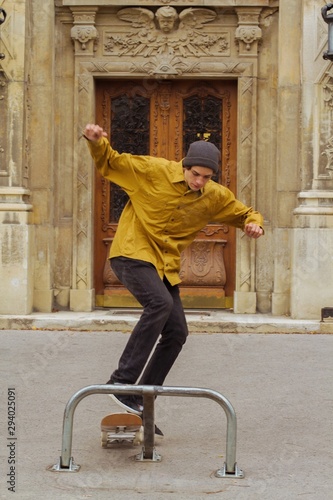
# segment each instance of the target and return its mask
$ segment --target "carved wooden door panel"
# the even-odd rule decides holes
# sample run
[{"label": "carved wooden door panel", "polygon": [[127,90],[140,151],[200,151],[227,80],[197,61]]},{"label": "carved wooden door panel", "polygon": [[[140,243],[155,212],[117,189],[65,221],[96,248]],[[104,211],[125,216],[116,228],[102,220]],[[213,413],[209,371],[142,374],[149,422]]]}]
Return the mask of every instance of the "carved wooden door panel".
[{"label": "carved wooden door panel", "polygon": [[[108,132],[111,143],[116,151],[144,155],[160,156],[178,161],[184,157],[190,143],[200,138],[210,140],[222,151],[222,168],[214,180],[227,186],[236,194],[236,151],[237,83],[232,81],[161,81],[151,80],[135,81],[121,80],[96,81],[96,121]],[[198,235],[196,239],[182,255],[181,274],[181,295],[185,308],[231,308],[235,281],[235,229],[221,224],[209,224]],[[110,268],[108,256],[121,212],[127,200],[127,195],[117,186],[104,179],[96,172],[95,195],[95,264],[94,274],[97,306],[108,307],[134,307],[139,305],[117,279]]]}]

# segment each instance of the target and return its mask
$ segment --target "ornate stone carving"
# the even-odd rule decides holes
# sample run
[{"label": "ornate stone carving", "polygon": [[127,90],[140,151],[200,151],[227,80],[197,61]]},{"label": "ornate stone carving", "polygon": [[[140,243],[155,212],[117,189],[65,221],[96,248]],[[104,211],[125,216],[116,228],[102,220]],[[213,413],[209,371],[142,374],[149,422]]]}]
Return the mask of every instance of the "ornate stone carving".
[{"label": "ornate stone carving", "polygon": [[323,98],[325,103],[328,107],[333,108],[333,80],[330,74],[328,73],[327,72],[328,77],[329,77],[325,84],[324,82],[323,88],[324,94]]},{"label": "ornate stone carving", "polygon": [[327,170],[330,177],[333,178],[333,137],[331,137],[328,142],[325,149],[322,153],[323,156],[324,154],[327,158],[326,170]]},{"label": "ornate stone carving", "polygon": [[243,41],[246,46],[246,50],[249,51],[251,50],[251,46],[255,41],[260,39],[261,37],[261,29],[258,27],[250,26],[246,26],[248,27],[241,27],[237,28],[236,33],[236,39],[239,41]]},{"label": "ornate stone carving", "polygon": [[80,268],[78,265],[77,270],[76,279],[76,283],[77,289],[86,289],[87,287],[87,268],[82,266]]},{"label": "ornate stone carving", "polygon": [[166,78],[170,78],[174,76],[180,76],[185,73],[200,73],[200,63],[193,61],[192,63],[188,63],[179,57],[154,57],[149,59],[148,61],[141,64],[137,63],[133,63],[131,68],[131,72],[136,72],[145,73],[152,76],[157,75],[162,76]]},{"label": "ornate stone carving", "polygon": [[179,58],[229,55],[230,43],[228,30],[224,32],[216,31],[207,33],[204,28],[207,23],[211,23],[218,16],[214,10],[205,8],[187,8],[178,13],[174,7],[166,6],[159,8],[155,14],[147,8],[134,7],[121,9],[118,13],[118,18],[132,24],[129,32],[105,32],[106,40],[104,44],[104,51],[109,54],[117,56],[146,57],[155,57],[159,59],[155,63],[155,68],[148,73],[181,74],[181,67],[185,63]]},{"label": "ornate stone carving", "polygon": [[74,26],[71,31],[71,36],[73,39],[81,44],[80,48],[83,52],[87,49],[87,45],[89,41],[97,39],[97,31],[95,27],[91,26]]},{"label": "ornate stone carving", "polygon": [[8,101],[8,83],[5,78],[5,74],[0,70],[0,93],[1,91],[0,100],[1,105],[0,110],[1,115],[0,128],[0,135],[1,139],[0,148],[0,177],[9,177],[9,172],[7,163],[6,159],[5,148],[5,138],[7,134],[7,127]]},{"label": "ornate stone carving", "polygon": [[[321,141],[324,147],[321,153],[321,157],[326,156],[327,160],[326,165],[320,161],[318,167],[318,171],[317,176],[321,183],[329,181],[331,184],[331,179],[333,179],[333,139],[332,135],[333,123],[332,119],[333,103],[333,70],[331,65],[325,75],[322,87],[322,96],[324,103],[324,107],[321,113],[322,120],[321,133]],[[321,189],[327,186],[320,185]]]},{"label": "ornate stone carving", "polygon": [[[176,3],[180,0],[159,0],[159,3],[166,4]],[[196,1],[194,0],[187,0],[188,3],[193,3]],[[179,1],[182,2],[182,0]]]},{"label": "ornate stone carving", "polygon": [[[82,71],[79,75],[80,82],[86,82],[84,90],[86,90],[89,83],[89,74],[100,75],[102,74],[107,75],[116,74],[120,76],[124,74],[131,74],[134,76],[142,76],[143,73],[153,75],[163,76],[162,73],[154,73],[154,67],[157,72],[158,64],[158,58],[153,58],[146,63],[140,64],[124,60],[120,60],[117,62],[104,62],[101,60],[93,60],[81,65]],[[178,76],[182,74],[200,73],[218,76],[222,74],[229,76],[235,76],[240,77],[245,76],[250,69],[252,70],[252,65],[244,62],[233,62],[229,63],[219,62],[209,62],[201,63],[193,62],[193,64],[186,64],[178,58],[176,58],[179,62],[179,66],[181,73],[177,73]],[[173,76],[165,74],[166,77]],[[82,89],[80,86],[80,93]]]},{"label": "ornate stone carving", "polygon": [[11,62],[15,59],[14,44],[14,33],[13,24],[14,26],[13,11],[6,12],[4,19],[2,14],[2,20],[0,32],[1,49],[0,70],[7,78],[10,73],[10,68]]},{"label": "ornate stone carving", "polygon": [[238,8],[236,11],[238,15],[238,28],[236,29],[235,38],[238,43],[239,47],[239,54],[242,56],[257,56],[258,47],[258,43],[260,43],[262,36],[262,31],[259,25],[259,17],[261,9]]},{"label": "ornate stone carving", "polygon": [[73,40],[75,48],[75,53],[80,54],[84,53],[90,55],[94,52],[96,43],[98,39],[98,34],[97,30],[95,26],[95,21],[96,9],[91,10],[87,11],[77,10],[74,8],[72,9],[74,20],[74,25],[71,30],[71,36]]},{"label": "ornate stone carving", "polygon": [[29,179],[29,175],[31,170],[31,139],[29,131],[31,130],[31,111],[32,107],[31,94],[30,75],[28,75],[27,81],[28,81],[26,93],[26,131],[24,145],[24,152],[25,150],[23,169],[23,175],[24,179]]},{"label": "ornate stone carving", "polygon": [[0,96],[0,100],[4,100],[5,99],[5,95],[1,92],[3,92],[7,89],[8,83],[5,79],[1,74],[1,69],[0,72],[0,90],[1,94]]}]

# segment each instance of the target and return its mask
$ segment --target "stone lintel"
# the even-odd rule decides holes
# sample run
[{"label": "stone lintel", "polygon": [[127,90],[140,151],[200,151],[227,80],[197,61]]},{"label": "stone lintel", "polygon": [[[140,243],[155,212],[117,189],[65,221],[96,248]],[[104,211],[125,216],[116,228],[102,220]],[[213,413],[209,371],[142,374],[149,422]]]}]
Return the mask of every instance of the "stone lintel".
[{"label": "stone lintel", "polygon": [[[193,6],[198,7],[204,6],[205,7],[274,7],[278,6],[278,0],[257,0],[253,1],[249,0],[197,0]],[[133,0],[124,0],[120,2],[119,0],[57,0],[57,6],[79,7],[88,6],[86,7],[98,6],[118,6],[120,7],[133,6]],[[156,7],[156,3],[151,0],[144,0],[140,2],[140,6],[148,7],[149,6]],[[178,0],[177,6],[189,7],[189,0]]]}]

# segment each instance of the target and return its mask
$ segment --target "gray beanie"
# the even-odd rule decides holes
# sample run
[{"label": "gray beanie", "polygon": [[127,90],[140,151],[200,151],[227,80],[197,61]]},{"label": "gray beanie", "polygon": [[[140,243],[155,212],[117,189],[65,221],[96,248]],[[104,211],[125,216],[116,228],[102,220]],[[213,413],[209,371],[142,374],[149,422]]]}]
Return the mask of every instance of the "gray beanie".
[{"label": "gray beanie", "polygon": [[199,166],[210,168],[215,172],[213,173],[218,173],[220,160],[221,157],[220,152],[216,146],[213,143],[202,140],[200,140],[190,144],[187,154],[183,161],[183,165],[186,167]]}]

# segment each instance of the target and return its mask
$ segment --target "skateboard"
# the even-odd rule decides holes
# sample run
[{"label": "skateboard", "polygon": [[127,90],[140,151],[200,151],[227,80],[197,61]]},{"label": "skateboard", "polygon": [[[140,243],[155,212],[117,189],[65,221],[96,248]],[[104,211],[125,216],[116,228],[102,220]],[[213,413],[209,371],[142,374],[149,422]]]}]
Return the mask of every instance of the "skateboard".
[{"label": "skateboard", "polygon": [[138,445],[143,442],[144,438],[143,425],[142,418],[137,415],[129,413],[114,413],[104,417],[101,422],[101,447],[106,448],[110,445],[115,444],[130,443],[134,445]]}]

